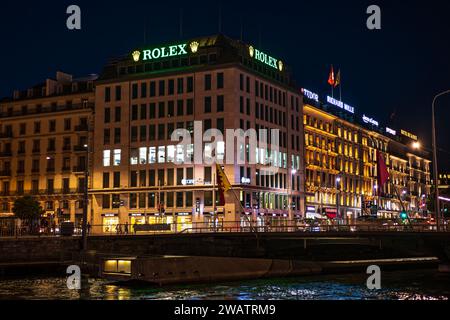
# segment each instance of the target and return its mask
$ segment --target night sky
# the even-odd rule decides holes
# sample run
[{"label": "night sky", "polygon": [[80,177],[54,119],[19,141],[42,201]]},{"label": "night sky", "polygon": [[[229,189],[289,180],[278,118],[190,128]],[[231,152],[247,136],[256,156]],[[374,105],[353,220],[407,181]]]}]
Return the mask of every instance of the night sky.
[{"label": "night sky", "polygon": [[[306,1],[142,1],[51,1],[0,1],[0,33],[1,47],[0,96],[10,96],[13,89],[24,89],[54,75],[59,70],[81,76],[99,72],[109,58],[129,53],[134,48],[144,44],[145,38],[148,45],[180,40],[180,7],[183,12],[183,39],[219,33],[219,12],[222,11],[222,32],[231,37],[240,39],[242,18],[243,24],[243,40],[282,60],[292,68],[298,86],[319,93],[321,99],[331,92],[326,82],[331,64],[342,71],[342,100],[355,107],[357,113],[364,113],[393,128],[402,128],[418,135],[427,148],[431,148],[431,103],[434,95],[450,88],[450,1],[421,1],[420,5],[409,1],[390,0],[386,1],[326,1],[322,0]],[[439,153],[441,171],[450,171],[450,95],[438,100],[438,146],[448,151]],[[82,12],[82,31],[69,31],[66,27],[66,7],[72,4],[80,5]],[[369,31],[366,27],[366,9],[371,4],[380,5],[382,12],[382,31]]]}]

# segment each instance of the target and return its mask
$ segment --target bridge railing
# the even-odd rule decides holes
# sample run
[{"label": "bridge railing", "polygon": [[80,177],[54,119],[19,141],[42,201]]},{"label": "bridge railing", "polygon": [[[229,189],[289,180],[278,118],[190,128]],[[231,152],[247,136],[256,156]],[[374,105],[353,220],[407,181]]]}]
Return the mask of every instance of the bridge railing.
[{"label": "bridge railing", "polygon": [[[236,221],[223,221],[215,225],[203,222],[197,222],[186,224],[179,223],[134,225],[130,224],[104,225],[88,225],[88,235],[117,235],[117,236],[130,235],[182,234],[217,233],[281,233],[286,232],[319,233],[354,232],[429,232],[436,231],[436,225],[430,224],[406,224],[386,225],[370,223],[342,224],[313,224],[303,223],[296,221],[286,221],[276,224],[266,224],[262,225],[255,223],[250,226],[248,222]],[[39,228],[34,230],[12,227],[0,227],[0,237],[44,236],[61,236],[59,226],[54,229],[48,228]],[[81,229],[77,226],[73,231],[73,236],[81,236]],[[442,231],[450,232],[450,224],[445,224]]]}]

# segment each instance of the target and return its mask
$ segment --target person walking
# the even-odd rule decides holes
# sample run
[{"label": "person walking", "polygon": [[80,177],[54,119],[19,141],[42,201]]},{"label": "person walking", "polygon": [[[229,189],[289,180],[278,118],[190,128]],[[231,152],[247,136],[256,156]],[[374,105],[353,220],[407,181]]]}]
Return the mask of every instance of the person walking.
[{"label": "person walking", "polygon": [[127,221],[124,226],[124,234],[127,235],[128,233],[128,221]]}]

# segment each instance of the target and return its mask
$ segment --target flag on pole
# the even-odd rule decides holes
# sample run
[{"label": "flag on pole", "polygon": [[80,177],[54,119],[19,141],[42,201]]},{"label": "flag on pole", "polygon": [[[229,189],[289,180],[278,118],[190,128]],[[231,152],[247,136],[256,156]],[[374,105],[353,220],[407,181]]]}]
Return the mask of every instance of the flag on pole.
[{"label": "flag on pole", "polygon": [[223,206],[225,203],[225,192],[226,192],[231,189],[231,185],[224,171],[220,165],[216,163],[216,176],[220,199],[220,203],[219,205]]},{"label": "flag on pole", "polygon": [[341,73],[340,68],[336,76],[336,78],[334,83],[334,87],[336,87],[340,85],[341,83]]},{"label": "flag on pole", "polygon": [[333,87],[335,84],[335,79],[333,65],[331,65],[331,68],[328,81],[328,84]]},{"label": "flag on pole", "polygon": [[383,156],[381,152],[377,150],[377,173],[378,173],[377,177],[378,189],[377,188],[378,194],[380,194],[381,190],[384,185],[389,179],[389,173]]}]

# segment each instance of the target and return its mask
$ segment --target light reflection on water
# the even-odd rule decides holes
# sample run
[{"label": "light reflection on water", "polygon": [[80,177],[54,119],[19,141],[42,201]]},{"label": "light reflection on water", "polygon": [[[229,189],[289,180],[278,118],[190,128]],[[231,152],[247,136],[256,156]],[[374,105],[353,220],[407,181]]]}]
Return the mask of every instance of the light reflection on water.
[{"label": "light reflection on water", "polygon": [[89,279],[90,288],[82,290],[81,292],[68,290],[66,286],[66,279],[62,277],[30,277],[23,279],[6,279],[0,280],[0,299],[48,299],[71,300],[77,299],[134,300],[142,299],[155,300],[280,300],[286,299],[291,300],[378,300],[382,299],[393,300],[428,300],[443,299],[448,300],[450,296],[450,275],[438,274],[433,270],[414,270],[416,271],[382,272],[382,290],[376,291],[369,291],[365,285],[367,276],[363,274],[313,276],[307,277],[248,281],[207,285],[189,285],[166,287],[162,288],[144,284],[139,286],[130,286],[114,283],[99,279]]}]

